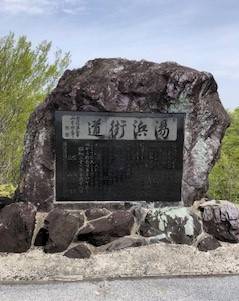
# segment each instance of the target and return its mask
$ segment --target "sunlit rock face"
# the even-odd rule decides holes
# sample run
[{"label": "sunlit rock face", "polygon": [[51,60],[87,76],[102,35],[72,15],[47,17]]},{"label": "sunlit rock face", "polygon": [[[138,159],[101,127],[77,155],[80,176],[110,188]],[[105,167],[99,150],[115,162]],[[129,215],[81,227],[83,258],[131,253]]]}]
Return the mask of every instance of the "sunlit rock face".
[{"label": "sunlit rock face", "polygon": [[193,244],[196,239],[202,231],[202,227],[199,219],[197,215],[188,208],[184,207],[164,207],[166,208],[154,209],[148,211],[144,221],[140,227],[140,233],[142,236],[149,237],[156,239],[164,235],[168,241],[168,242],[180,244]]},{"label": "sunlit rock face", "polygon": [[55,89],[39,107],[33,112],[29,121],[25,138],[25,149],[21,167],[21,173],[19,187],[15,197],[21,200],[33,202],[41,210],[49,210],[53,207],[54,193],[54,162],[55,158],[54,139],[54,114],[55,110],[78,111],[142,112],[186,113],[185,128],[184,161],[184,166],[182,188],[182,200],[185,206],[189,206],[196,200],[204,196],[208,188],[208,175],[218,157],[221,140],[229,123],[229,118],[220,101],[217,91],[217,85],[211,73],[201,72],[173,63],[164,63],[160,64],[146,61],[133,61],[122,59],[96,59],[88,62],[83,68],[65,72]]}]

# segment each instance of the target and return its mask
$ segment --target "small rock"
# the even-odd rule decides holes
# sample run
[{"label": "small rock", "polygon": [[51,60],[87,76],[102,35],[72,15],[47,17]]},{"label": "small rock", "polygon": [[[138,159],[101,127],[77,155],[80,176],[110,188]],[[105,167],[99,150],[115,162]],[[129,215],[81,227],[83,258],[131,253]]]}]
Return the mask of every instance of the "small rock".
[{"label": "small rock", "polygon": [[197,245],[197,247],[199,251],[203,251],[206,252],[210,250],[214,250],[221,246],[221,245],[218,240],[213,237],[214,236],[209,235],[205,237],[200,240],[199,241]]},{"label": "small rock", "polygon": [[81,243],[76,246],[70,249],[66,252],[65,252],[64,256],[68,257],[69,258],[77,258],[81,259],[88,258],[92,255],[92,247],[85,243]]},{"label": "small rock", "polygon": [[137,247],[145,245],[147,245],[147,241],[145,238],[141,237],[138,237],[126,236],[117,239],[110,243],[107,243],[109,244],[97,248],[97,251],[100,252],[104,252],[108,251],[109,252],[123,249],[133,247]]},{"label": "small rock", "polygon": [[26,203],[20,202],[18,203],[14,203],[4,207],[0,212],[0,252],[12,252],[17,253],[26,252],[31,246],[31,242],[34,230],[35,225],[36,207],[30,203]]},{"label": "small rock", "polygon": [[44,222],[44,228],[39,230],[35,241],[35,245],[39,245],[44,244],[44,252],[49,253],[61,252],[67,249],[74,237],[79,227],[83,224],[81,219],[73,215],[69,212],[56,208],[51,211],[46,218]]},{"label": "small rock", "polygon": [[108,215],[112,212],[105,208],[92,208],[90,209],[85,210],[85,214],[87,218],[89,221],[92,220],[97,219],[104,216]]},{"label": "small rock", "polygon": [[177,208],[179,207],[168,207],[155,209],[150,210],[147,214],[145,220],[140,227],[140,234],[147,237],[160,235],[164,234],[169,241],[180,244],[192,244],[196,238],[202,231],[200,223],[198,217],[187,208],[185,207]]},{"label": "small rock", "polygon": [[205,205],[201,205],[203,224],[204,230],[208,233],[212,235],[219,240],[227,242],[235,243],[239,242],[239,210],[237,206],[229,202],[225,201],[217,203],[213,202],[207,203]]},{"label": "small rock", "polygon": [[83,241],[87,241],[91,243],[96,246],[102,245],[112,241],[119,237],[125,236],[130,234],[132,228],[134,223],[134,218],[131,212],[123,210],[119,210],[113,212],[109,215],[88,222],[86,226],[79,231],[77,236],[79,240]]}]

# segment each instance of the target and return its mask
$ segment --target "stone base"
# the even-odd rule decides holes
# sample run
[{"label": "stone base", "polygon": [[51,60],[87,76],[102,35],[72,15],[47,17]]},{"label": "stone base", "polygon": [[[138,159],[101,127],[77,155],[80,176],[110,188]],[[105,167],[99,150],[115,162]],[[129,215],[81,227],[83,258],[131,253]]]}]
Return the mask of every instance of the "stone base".
[{"label": "stone base", "polygon": [[[37,228],[36,238],[33,239],[36,246],[42,246],[45,252],[59,252],[66,251],[66,256],[81,258],[84,256],[89,257],[89,253],[93,254],[101,252],[108,252],[125,248],[133,247],[162,242],[185,244],[193,244],[196,240],[197,236],[202,232],[202,226],[199,218],[190,208],[180,207],[153,208],[145,203],[135,203],[127,204],[115,202],[113,205],[123,205],[115,210],[112,209],[112,202],[105,207],[106,202],[100,204],[95,202],[98,207],[85,209],[70,206],[66,209],[66,204],[61,204],[42,219]],[[90,206],[88,202],[83,204]]]},{"label": "stone base", "polygon": [[18,253],[25,252],[30,249],[32,245],[43,247],[44,253],[55,253],[64,252],[68,257],[87,258],[93,254],[158,243],[181,244],[193,245],[203,251],[211,250],[221,246],[217,241],[239,242],[239,208],[233,203],[222,201],[201,201],[191,207],[167,207],[159,208],[145,207],[133,204],[127,208],[123,207],[116,210],[105,206],[101,208],[71,209],[54,208],[49,213],[37,212],[33,204],[20,202],[4,206],[0,211],[0,230],[4,239],[0,240],[0,252],[9,252]]}]

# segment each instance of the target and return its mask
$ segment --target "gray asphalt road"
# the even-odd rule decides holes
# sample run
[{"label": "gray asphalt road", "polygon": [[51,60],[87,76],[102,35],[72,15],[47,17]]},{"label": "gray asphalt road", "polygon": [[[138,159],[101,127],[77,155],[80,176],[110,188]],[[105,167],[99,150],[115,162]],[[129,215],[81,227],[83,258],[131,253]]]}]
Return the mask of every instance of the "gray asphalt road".
[{"label": "gray asphalt road", "polygon": [[76,301],[91,301],[95,300],[114,301],[145,301],[174,300],[213,301],[228,301],[239,301],[239,276],[228,276],[226,277],[213,277],[173,278],[168,279],[164,278],[152,278],[134,279],[107,281],[99,281],[67,283],[34,284],[20,285],[0,285],[0,300],[3,301]]}]

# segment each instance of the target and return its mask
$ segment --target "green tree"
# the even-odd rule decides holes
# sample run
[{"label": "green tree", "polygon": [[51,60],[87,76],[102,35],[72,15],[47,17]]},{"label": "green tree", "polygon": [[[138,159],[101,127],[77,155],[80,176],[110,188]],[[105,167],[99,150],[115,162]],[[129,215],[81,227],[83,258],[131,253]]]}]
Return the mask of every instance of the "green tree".
[{"label": "green tree", "polygon": [[23,149],[23,140],[27,122],[30,114],[38,104],[42,101],[55,85],[57,81],[69,63],[70,58],[69,53],[63,54],[61,50],[57,51],[49,63],[49,58],[51,54],[51,42],[42,41],[38,46],[34,47],[30,41],[24,36],[22,36],[16,39],[12,32],[9,35],[0,39],[0,184],[9,183],[16,183],[18,177],[19,165]]},{"label": "green tree", "polygon": [[221,155],[220,159],[213,169],[210,175],[209,180],[210,187],[209,192],[209,196],[218,199],[225,199],[230,200],[235,202],[239,202],[239,107],[233,111],[229,113],[231,118],[231,126],[227,129],[226,134],[222,142]]}]

